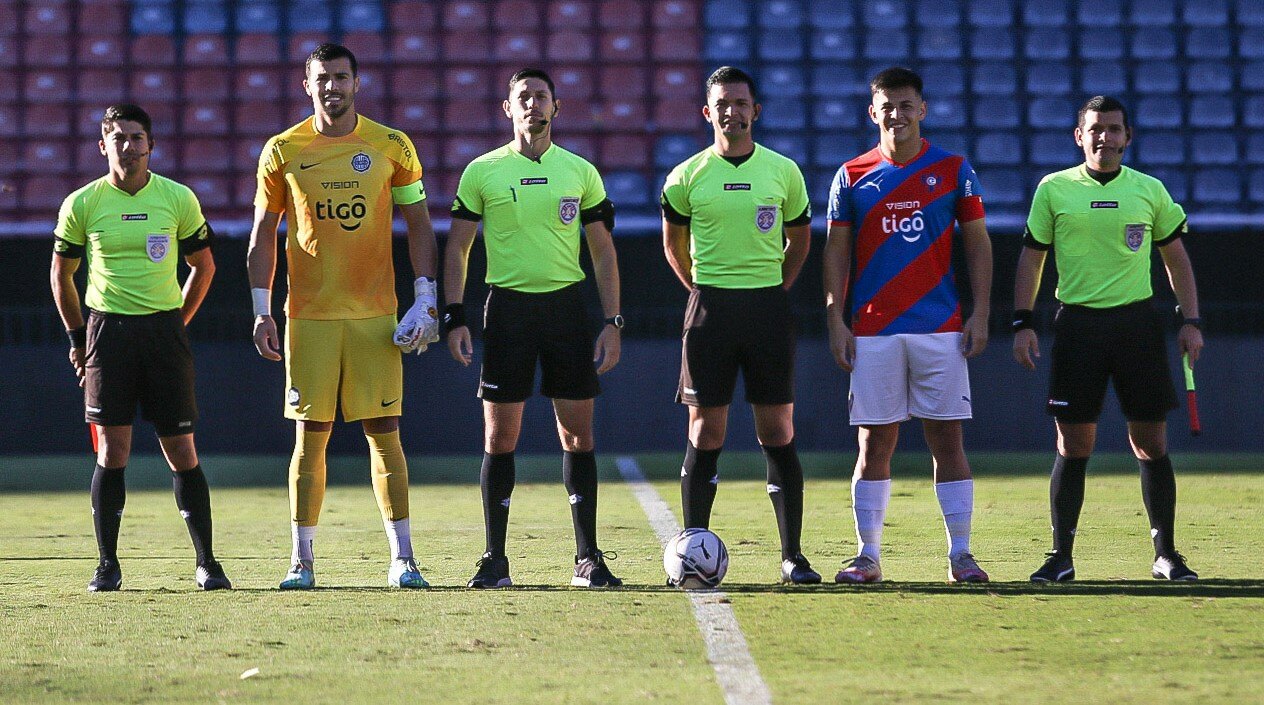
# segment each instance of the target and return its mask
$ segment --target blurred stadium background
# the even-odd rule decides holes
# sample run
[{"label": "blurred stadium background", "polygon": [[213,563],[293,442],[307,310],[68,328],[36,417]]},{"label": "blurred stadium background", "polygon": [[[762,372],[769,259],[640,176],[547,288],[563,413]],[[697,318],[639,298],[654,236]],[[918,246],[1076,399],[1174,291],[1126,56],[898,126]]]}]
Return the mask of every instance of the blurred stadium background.
[{"label": "blurred stadium background", "polygon": [[[408,132],[418,145],[440,237],[457,179],[469,159],[507,140],[508,126],[498,109],[506,78],[518,67],[537,64],[553,72],[563,106],[556,141],[596,162],[619,212],[618,240],[630,339],[622,366],[608,379],[598,415],[603,447],[624,450],[674,450],[684,417],[672,403],[684,295],[663,260],[658,239],[657,193],[667,170],[710,141],[699,111],[703,78],[716,66],[731,62],[754,72],[765,108],[756,139],[801,164],[819,213],[838,164],[873,145],[874,129],[865,116],[868,77],[887,65],[902,64],[923,72],[930,112],[923,131],[936,144],[968,155],[981,176],[996,255],[992,347],[973,367],[977,418],[968,431],[972,445],[997,449],[1048,449],[1052,433],[1040,407],[1045,374],[1025,375],[1011,362],[1005,329],[1022,224],[1031,192],[1041,175],[1081,160],[1070,134],[1078,104],[1098,92],[1118,95],[1131,107],[1136,136],[1125,162],[1161,178],[1192,216],[1190,239],[1210,345],[1199,375],[1207,432],[1197,450],[1264,449],[1258,395],[1264,328],[1264,277],[1259,276],[1259,233],[1264,220],[1264,3],[1259,0],[464,0],[228,0],[7,0],[0,4],[0,62],[11,80],[0,82],[0,364],[5,371],[0,411],[9,422],[0,431],[0,453],[61,452],[82,447],[78,391],[64,365],[64,336],[48,295],[47,270],[55,211],[66,193],[105,171],[95,143],[102,107],[123,100],[140,103],[153,115],[157,144],[151,168],[193,186],[219,234],[217,282],[191,330],[197,340],[203,448],[284,452],[289,433],[280,418],[280,368],[257,360],[249,346],[250,316],[244,262],[257,156],[265,139],[311,113],[300,84],[302,60],[318,42],[337,39],[357,53],[361,68],[360,112]],[[823,349],[819,267],[823,233],[819,217],[813,255],[795,292],[800,328],[800,441],[820,451],[855,447],[843,418],[846,383]],[[474,371],[459,370],[439,348],[407,364],[412,402],[405,438],[434,440],[422,450],[461,452],[478,447]],[[1052,278],[1048,276],[1039,314],[1043,325],[1053,317]],[[1122,432],[1103,435],[1103,447],[1124,449]],[[523,434],[551,449],[550,430]],[[410,300],[406,274],[400,274],[402,300]],[[477,302],[483,292],[473,284],[466,301]],[[542,413],[527,423],[552,428]],[[1158,299],[1171,303],[1165,282]]]}]

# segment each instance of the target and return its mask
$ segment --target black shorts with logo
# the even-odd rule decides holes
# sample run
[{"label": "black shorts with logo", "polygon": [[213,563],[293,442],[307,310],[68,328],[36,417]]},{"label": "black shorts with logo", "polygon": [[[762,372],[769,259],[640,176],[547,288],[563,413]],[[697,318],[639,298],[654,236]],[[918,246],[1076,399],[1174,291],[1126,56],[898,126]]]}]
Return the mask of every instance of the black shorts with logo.
[{"label": "black shorts with logo", "polygon": [[486,401],[502,403],[523,402],[532,395],[537,362],[541,370],[541,395],[556,399],[581,400],[595,398],[601,391],[593,361],[593,338],[588,326],[579,282],[551,292],[530,293],[492,286],[485,305],[483,359],[478,396]]},{"label": "black shorts with logo", "polygon": [[192,350],[179,309],[145,315],[124,315],[91,311],[87,325],[85,392],[85,420],[98,425],[132,425],[139,405],[143,418],[153,424],[160,437],[192,434],[197,417]]},{"label": "black shorts with logo", "polygon": [[1098,309],[1075,305],[1061,305],[1055,320],[1049,397],[1046,410],[1064,423],[1094,423],[1100,414],[1108,382],[1112,380],[1124,415],[1130,421],[1155,422],[1164,420],[1168,412],[1179,406],[1168,360],[1164,328],[1159,314],[1147,299],[1122,306]]},{"label": "black shorts with logo", "polygon": [[781,286],[753,289],[726,289],[701,285],[692,289],[685,315],[681,372],[676,401],[691,406],[723,406],[731,404],[739,370],[743,376],[747,401],[752,404],[790,404],[794,399],[795,326],[787,292]]}]

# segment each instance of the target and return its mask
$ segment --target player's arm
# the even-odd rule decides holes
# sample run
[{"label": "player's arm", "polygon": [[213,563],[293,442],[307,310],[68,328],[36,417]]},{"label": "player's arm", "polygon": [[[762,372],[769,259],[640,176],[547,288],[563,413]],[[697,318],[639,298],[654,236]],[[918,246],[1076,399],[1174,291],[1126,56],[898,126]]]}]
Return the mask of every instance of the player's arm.
[{"label": "player's arm", "polygon": [[[620,313],[620,282],[616,252],[611,231],[604,220],[595,220],[584,224],[585,237],[593,263],[597,287],[602,306],[604,318],[609,319]],[[621,330],[614,325],[606,324],[595,342],[594,362],[599,362],[598,374],[602,374],[613,368],[619,361],[621,354]],[[612,216],[609,223],[613,224]]]},{"label": "player's arm", "polygon": [[182,318],[186,326],[190,323],[210,288],[216,269],[211,247],[203,247],[185,255],[185,262],[190,268],[190,272],[184,283],[183,292],[183,303],[181,309]]},{"label": "player's arm", "polygon": [[855,356],[855,339],[844,320],[844,308],[849,281],[852,250],[852,229],[849,224],[831,223],[828,229],[822,264],[822,273],[826,306],[826,314],[831,351],[839,367],[849,372],[853,371]]},{"label": "player's arm", "polygon": [[71,341],[69,359],[82,387],[86,358],[86,329],[81,307],[80,298],[74,282],[74,276],[82,261],[80,257],[72,257],[58,252],[53,254],[50,275],[50,282],[56,307]]},{"label": "player's arm", "polygon": [[681,283],[687,290],[691,290],[694,285],[692,278],[692,260],[689,248],[690,226],[673,223],[665,218],[662,220],[664,249],[667,261]]},{"label": "player's arm", "polygon": [[444,327],[448,334],[448,347],[453,358],[467,367],[472,361],[473,348],[469,329],[464,319],[464,292],[467,274],[469,253],[477,234],[478,222],[454,216],[451,222],[445,253],[445,272],[444,291],[446,304],[443,320]]},{"label": "player's arm", "polygon": [[437,259],[437,246],[428,210],[427,201],[423,199],[414,203],[398,204],[406,224],[409,253],[414,275],[414,301],[399,323],[393,337],[393,342],[404,352],[424,352],[430,343],[439,341],[439,325],[437,307],[437,286],[435,278]]},{"label": "player's arm", "polygon": [[984,218],[979,218],[960,224],[963,239],[963,246],[973,299],[973,310],[969,319],[964,323],[962,344],[964,354],[968,357],[973,357],[983,352],[988,342],[988,325],[990,314],[990,296],[993,273],[993,260],[992,249]]},{"label": "player's arm", "polygon": [[811,225],[809,216],[808,222],[803,224],[787,225],[784,229],[786,240],[782,265],[782,288],[790,289],[800,272],[810,251]]},{"label": "player's arm", "polygon": [[[1180,238],[1176,237],[1164,242],[1157,243],[1168,275],[1169,281],[1185,319],[1200,319],[1200,311],[1192,264]],[[1194,364],[1198,358],[1204,343],[1201,331],[1196,324],[1183,324],[1178,334],[1178,346],[1181,354],[1188,354],[1190,365]]]},{"label": "player's arm", "polygon": [[1015,278],[1014,306],[1015,316],[1012,326],[1014,330],[1013,353],[1017,362],[1029,370],[1035,370],[1035,358],[1041,357],[1038,342],[1031,318],[1040,285],[1047,254],[1047,250],[1025,244],[1020,253]]},{"label": "player's arm", "polygon": [[266,359],[276,361],[281,359],[280,344],[274,319],[271,313],[271,290],[276,267],[277,251],[277,230],[281,214],[256,205],[247,256],[247,267],[255,316],[254,329],[254,343],[259,354]]}]

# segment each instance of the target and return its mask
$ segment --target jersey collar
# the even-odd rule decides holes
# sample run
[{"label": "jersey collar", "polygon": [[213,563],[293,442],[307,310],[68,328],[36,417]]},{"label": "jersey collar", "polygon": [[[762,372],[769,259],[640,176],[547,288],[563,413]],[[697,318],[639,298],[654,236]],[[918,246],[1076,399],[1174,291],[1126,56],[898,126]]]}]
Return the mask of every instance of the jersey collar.
[{"label": "jersey collar", "polygon": [[534,159],[527,156],[513,147],[513,143],[512,142],[507,146],[510,152],[518,157],[534,164],[543,164],[545,158],[553,152],[557,144],[551,142],[544,152],[540,154],[538,158]]},{"label": "jersey collar", "polygon": [[155,181],[155,175],[151,170],[147,170],[147,179],[145,184],[134,194],[130,194],[113,184],[110,179],[109,175],[102,178],[106,185],[118,193],[128,198],[135,198],[140,196],[148,190]]},{"label": "jersey collar", "polygon": [[1083,182],[1092,186],[1102,188],[1108,188],[1125,178],[1129,169],[1126,165],[1121,165],[1119,174],[1113,179],[1104,184],[1093,178],[1088,172],[1087,163],[1081,163],[1077,168],[1076,174],[1078,179]]},{"label": "jersey collar", "polygon": [[754,147],[748,158],[739,165],[735,165],[722,155],[719,152],[713,144],[708,148],[713,157],[717,159],[724,164],[733,169],[739,169],[743,166],[752,162],[758,155],[762,148],[759,143],[753,142]]},{"label": "jersey collar", "polygon": [[901,163],[887,158],[883,153],[881,149],[881,145],[877,146],[875,150],[882,161],[900,168],[905,167],[915,162],[923,156],[928,151],[930,144],[925,138],[921,138],[921,148],[915,156],[906,162]]}]

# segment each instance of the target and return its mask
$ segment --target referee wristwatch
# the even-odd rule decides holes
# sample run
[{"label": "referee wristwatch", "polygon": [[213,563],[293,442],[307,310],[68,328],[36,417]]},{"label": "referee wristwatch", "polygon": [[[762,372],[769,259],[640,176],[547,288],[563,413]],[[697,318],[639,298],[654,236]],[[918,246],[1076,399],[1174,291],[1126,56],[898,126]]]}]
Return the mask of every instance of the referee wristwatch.
[{"label": "referee wristwatch", "polygon": [[604,319],[604,324],[613,326],[617,329],[622,330],[625,324],[625,318],[620,314],[615,314],[614,316]]}]

